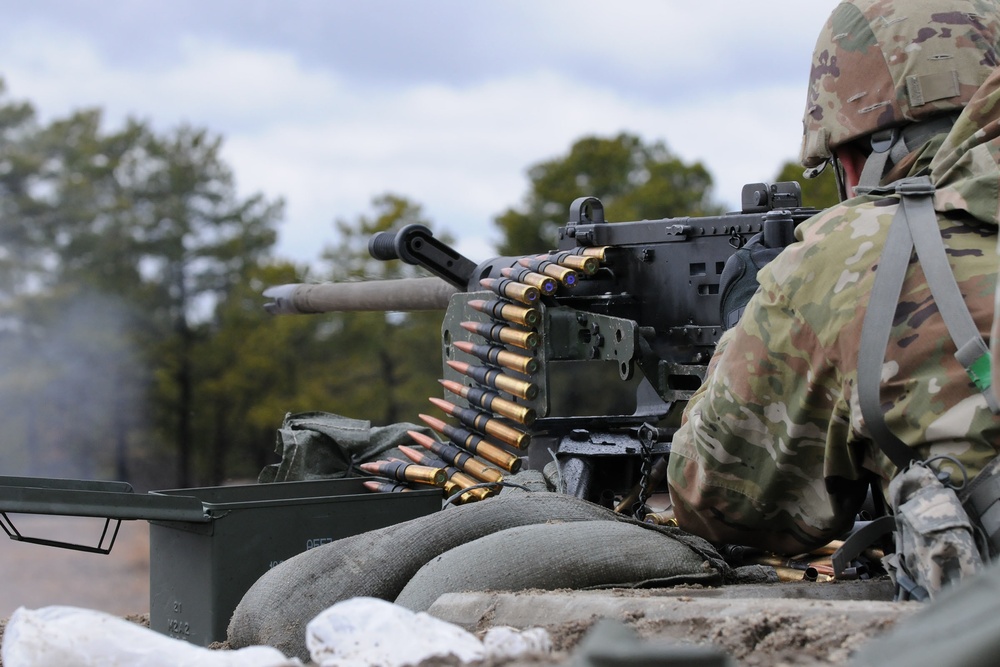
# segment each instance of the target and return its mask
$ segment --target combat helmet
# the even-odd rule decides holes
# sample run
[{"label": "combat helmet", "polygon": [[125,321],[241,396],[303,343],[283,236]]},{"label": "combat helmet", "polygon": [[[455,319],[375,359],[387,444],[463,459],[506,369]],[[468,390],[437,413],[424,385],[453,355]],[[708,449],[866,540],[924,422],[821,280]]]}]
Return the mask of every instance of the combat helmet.
[{"label": "combat helmet", "polygon": [[837,6],[823,28],[814,51],[805,111],[801,161],[808,177],[818,174],[827,163],[835,163],[833,148],[870,136],[872,151],[861,178],[861,186],[876,187],[887,168],[938,132],[946,131],[998,62],[997,44],[1000,39],[1000,4],[994,0],[849,0]]}]

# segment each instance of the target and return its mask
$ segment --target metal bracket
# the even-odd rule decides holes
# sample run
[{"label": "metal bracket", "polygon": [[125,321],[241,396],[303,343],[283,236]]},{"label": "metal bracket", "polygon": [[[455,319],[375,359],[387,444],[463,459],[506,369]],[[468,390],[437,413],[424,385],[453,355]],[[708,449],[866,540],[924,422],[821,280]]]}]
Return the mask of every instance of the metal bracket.
[{"label": "metal bracket", "polygon": [[26,536],[18,530],[6,512],[0,512],[0,526],[11,540],[46,546],[61,548],[90,553],[96,553],[106,555],[111,552],[121,525],[121,519],[115,520],[115,526],[106,547],[104,543],[107,537],[112,519],[106,518],[100,538],[96,546],[37,537]]}]

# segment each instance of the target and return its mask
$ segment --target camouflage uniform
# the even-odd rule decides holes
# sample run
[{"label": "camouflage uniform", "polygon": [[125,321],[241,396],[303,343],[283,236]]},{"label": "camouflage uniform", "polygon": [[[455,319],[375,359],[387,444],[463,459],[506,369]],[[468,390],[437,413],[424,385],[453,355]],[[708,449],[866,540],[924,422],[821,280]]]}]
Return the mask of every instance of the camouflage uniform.
[{"label": "camouflage uniform", "polygon": [[[738,325],[722,337],[705,382],[688,405],[674,441],[667,475],[671,494],[682,526],[713,541],[749,544],[792,554],[837,537],[850,525],[862,501],[870,472],[887,482],[897,473],[894,464],[874,445],[861,415],[856,388],[860,333],[883,243],[899,202],[895,195],[870,195],[851,199],[799,225],[796,242],[759,273],[760,289],[748,305]],[[915,259],[908,269],[882,371],[881,399],[888,428],[923,457],[948,453],[961,461],[971,478],[996,455],[1000,442],[1000,418],[993,415],[954,356],[955,349]],[[949,134],[936,136],[886,180],[928,172],[937,187],[934,202],[947,254],[970,311],[985,339],[989,341],[997,279],[997,230],[1000,199],[1000,73],[996,70],[975,94]],[[957,13],[927,27],[927,51],[935,38],[968,39],[960,25],[978,17]],[[820,55],[813,67],[833,67],[850,62],[852,52],[872,45],[852,42]],[[851,105],[854,99],[826,105],[819,90],[810,111],[816,115]],[[888,63],[912,57],[913,44],[894,44]],[[891,1],[873,3],[888,21],[895,20]],[[804,162],[822,150],[803,145]],[[983,32],[996,42],[995,21]],[[872,111],[892,114],[892,103]],[[994,16],[1000,15],[995,3],[988,3]]]}]

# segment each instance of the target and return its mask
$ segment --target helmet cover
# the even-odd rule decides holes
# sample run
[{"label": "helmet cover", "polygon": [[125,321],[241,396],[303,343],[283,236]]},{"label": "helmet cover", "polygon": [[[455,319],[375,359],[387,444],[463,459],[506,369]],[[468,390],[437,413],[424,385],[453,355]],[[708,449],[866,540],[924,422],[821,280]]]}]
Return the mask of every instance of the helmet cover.
[{"label": "helmet cover", "polygon": [[852,0],[838,5],[822,29],[814,52],[805,111],[801,161],[805,167],[815,167],[830,159],[834,148],[878,131],[962,109],[998,63],[1000,33],[1000,5],[994,0]]}]

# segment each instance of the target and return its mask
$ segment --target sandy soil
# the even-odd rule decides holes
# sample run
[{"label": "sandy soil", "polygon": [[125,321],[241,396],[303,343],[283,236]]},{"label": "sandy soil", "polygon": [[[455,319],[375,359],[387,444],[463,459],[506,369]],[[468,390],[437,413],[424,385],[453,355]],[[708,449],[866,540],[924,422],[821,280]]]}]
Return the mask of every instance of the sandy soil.
[{"label": "sandy soil", "polygon": [[[665,641],[715,646],[725,651],[739,667],[829,667],[846,664],[855,650],[892,627],[892,620],[862,628],[837,615],[819,619],[785,618],[761,615],[740,619],[700,619],[698,623],[666,625],[659,621],[648,621],[640,617],[623,619],[644,641]],[[555,648],[551,655],[527,657],[515,660],[496,660],[480,663],[476,667],[564,667],[569,664],[574,649],[585,636],[593,622],[568,622],[547,627]],[[422,662],[419,667],[456,667],[463,664],[455,660],[435,658]],[[128,619],[148,626],[148,615],[128,616]],[[0,621],[0,643],[3,637],[5,619]]]},{"label": "sandy soil", "polygon": [[[19,607],[35,608],[52,605],[71,605],[122,615],[147,613],[149,609],[149,524],[144,521],[123,521],[110,555],[94,554],[0,539],[0,570],[3,574],[3,582],[0,586],[0,618],[6,618]],[[99,541],[105,521],[86,518],[8,515],[21,535],[96,545]]]}]

